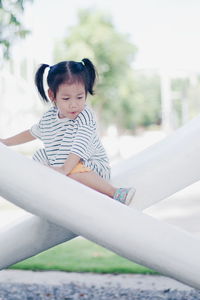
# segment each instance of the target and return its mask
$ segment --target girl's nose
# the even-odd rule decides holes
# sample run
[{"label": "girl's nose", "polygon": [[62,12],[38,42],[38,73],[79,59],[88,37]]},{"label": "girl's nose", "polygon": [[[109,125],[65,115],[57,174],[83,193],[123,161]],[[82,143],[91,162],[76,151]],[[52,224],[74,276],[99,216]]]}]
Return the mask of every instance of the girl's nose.
[{"label": "girl's nose", "polygon": [[72,108],[77,106],[76,102],[72,100],[70,103],[70,107]]}]

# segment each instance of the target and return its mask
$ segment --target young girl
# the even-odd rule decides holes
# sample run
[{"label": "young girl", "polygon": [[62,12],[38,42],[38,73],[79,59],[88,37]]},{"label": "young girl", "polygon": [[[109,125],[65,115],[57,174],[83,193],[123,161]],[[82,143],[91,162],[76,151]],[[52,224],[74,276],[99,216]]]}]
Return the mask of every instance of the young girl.
[{"label": "young girl", "polygon": [[[135,193],[135,188],[114,188],[108,181],[110,177],[110,170],[108,158],[96,131],[96,121],[93,113],[86,103],[87,94],[94,94],[93,88],[96,78],[96,74],[95,67],[89,59],[84,58],[81,62],[69,61],[64,61],[52,66],[43,63],[38,69],[35,75],[35,83],[41,97],[44,102],[51,100],[52,106],[42,117],[40,121],[27,130],[7,139],[1,139],[0,141],[9,146],[25,143],[33,140],[37,138],[41,139],[45,147],[40,149],[34,154],[33,159],[67,176],[117,200],[127,205],[129,205]],[[45,92],[43,84],[43,76],[46,68],[48,68],[47,82],[48,86],[48,98]]]}]

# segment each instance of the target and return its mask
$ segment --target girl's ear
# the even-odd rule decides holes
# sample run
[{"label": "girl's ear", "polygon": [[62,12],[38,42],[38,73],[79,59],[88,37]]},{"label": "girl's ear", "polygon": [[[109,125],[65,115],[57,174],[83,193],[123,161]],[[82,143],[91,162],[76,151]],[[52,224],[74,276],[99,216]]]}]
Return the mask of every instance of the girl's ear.
[{"label": "girl's ear", "polygon": [[50,89],[48,89],[48,95],[51,101],[54,102],[57,100],[55,99],[53,91]]}]

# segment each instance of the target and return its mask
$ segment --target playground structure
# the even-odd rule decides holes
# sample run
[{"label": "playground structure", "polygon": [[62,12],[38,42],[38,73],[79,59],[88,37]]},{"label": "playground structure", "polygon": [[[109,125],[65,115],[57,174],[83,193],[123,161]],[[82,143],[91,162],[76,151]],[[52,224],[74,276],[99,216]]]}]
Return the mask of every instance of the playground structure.
[{"label": "playground structure", "polygon": [[167,276],[174,278],[195,288],[200,288],[200,239],[193,237],[190,233],[156,219],[141,211],[160,201],[200,179],[200,163],[199,159],[200,147],[199,137],[200,129],[200,116],[190,122],[167,138],[120,164],[113,172],[112,183],[118,186],[136,186],[137,193],[130,208],[79,183],[31,160],[15,152],[0,143],[0,195],[9,201],[33,214],[26,217],[2,229],[0,233],[1,250],[0,255],[0,265],[1,269],[39,253],[62,242],[70,240],[78,235],[82,236],[101,245],[130,260],[153,269]]}]

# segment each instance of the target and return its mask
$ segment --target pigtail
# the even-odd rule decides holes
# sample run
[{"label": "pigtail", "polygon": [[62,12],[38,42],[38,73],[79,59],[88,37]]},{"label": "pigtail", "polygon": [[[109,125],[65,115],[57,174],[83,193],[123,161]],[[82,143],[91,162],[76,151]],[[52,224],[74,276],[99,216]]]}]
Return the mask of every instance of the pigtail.
[{"label": "pigtail", "polygon": [[97,73],[95,68],[93,64],[89,59],[85,58],[83,59],[82,60],[82,61],[87,71],[88,81],[88,92],[92,95],[94,95],[94,91],[93,89],[95,82],[95,81],[97,77]]},{"label": "pigtail", "polygon": [[44,102],[49,102],[49,100],[46,95],[45,92],[43,82],[43,78],[44,72],[47,67],[49,67],[49,65],[47,64],[41,64],[37,71],[36,70],[35,79],[35,84],[39,93],[41,97]]}]

